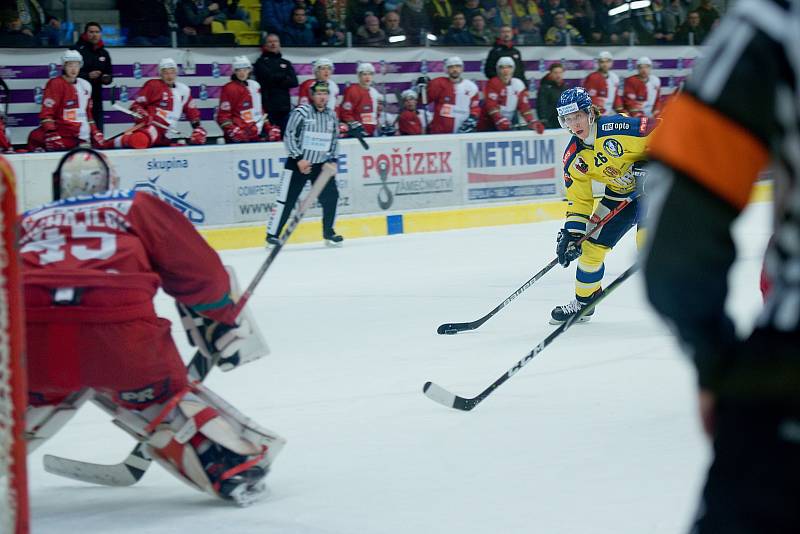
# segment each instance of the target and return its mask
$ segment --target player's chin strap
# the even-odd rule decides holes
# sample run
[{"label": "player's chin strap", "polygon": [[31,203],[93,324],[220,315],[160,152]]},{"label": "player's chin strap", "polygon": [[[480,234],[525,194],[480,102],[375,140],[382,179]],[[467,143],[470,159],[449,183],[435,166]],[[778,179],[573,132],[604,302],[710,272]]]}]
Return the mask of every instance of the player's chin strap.
[{"label": "player's chin strap", "polygon": [[262,497],[267,490],[263,481],[272,463],[285,444],[285,439],[254,422],[201,384],[193,382],[164,403],[155,405],[140,412],[124,409],[104,395],[95,395],[94,401],[102,408],[114,416],[114,423],[144,444],[146,453],[175,476],[192,487],[244,507]]}]

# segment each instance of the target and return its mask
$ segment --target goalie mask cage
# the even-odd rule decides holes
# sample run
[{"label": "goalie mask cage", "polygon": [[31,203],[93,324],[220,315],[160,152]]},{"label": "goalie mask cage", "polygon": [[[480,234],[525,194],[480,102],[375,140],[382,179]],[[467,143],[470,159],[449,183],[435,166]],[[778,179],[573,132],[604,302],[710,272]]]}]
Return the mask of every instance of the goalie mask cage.
[{"label": "goalie mask cage", "polygon": [[25,444],[23,440],[24,416],[27,395],[25,381],[25,369],[23,363],[23,325],[18,257],[15,250],[16,192],[12,169],[6,160],[0,156],[0,405],[0,534],[28,534],[28,513]]}]

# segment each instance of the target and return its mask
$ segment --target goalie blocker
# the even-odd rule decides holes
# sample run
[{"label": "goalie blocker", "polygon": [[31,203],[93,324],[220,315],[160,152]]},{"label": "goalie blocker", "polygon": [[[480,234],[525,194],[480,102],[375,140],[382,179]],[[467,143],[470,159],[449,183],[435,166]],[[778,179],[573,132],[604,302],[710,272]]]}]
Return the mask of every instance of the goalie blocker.
[{"label": "goalie blocker", "polygon": [[93,399],[115,414],[123,427],[145,443],[152,456],[186,482],[219,497],[244,504],[259,496],[270,463],[283,445],[283,439],[254,424],[208,390],[189,382],[183,362],[171,337],[169,322],[156,316],[151,302],[160,283],[166,293],[209,321],[200,331],[211,359],[229,368],[266,354],[267,348],[248,313],[239,316],[233,295],[236,288],[215,253],[180,212],[148,193],[115,190],[117,177],[102,155],[90,149],[77,149],[65,155],[53,177],[55,201],[25,213],[21,219],[20,251],[23,267],[29,385],[28,439],[37,444],[55,434],[93,390]]}]

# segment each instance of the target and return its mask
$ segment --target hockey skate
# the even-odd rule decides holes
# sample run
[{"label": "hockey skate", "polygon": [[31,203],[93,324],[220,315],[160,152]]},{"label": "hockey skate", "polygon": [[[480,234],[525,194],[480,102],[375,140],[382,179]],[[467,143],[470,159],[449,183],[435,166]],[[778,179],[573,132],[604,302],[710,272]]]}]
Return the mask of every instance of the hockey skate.
[{"label": "hockey skate", "polygon": [[326,246],[331,247],[342,247],[344,238],[340,235],[335,233],[335,231],[330,232],[332,233],[328,233],[323,236],[324,241]]},{"label": "hockey skate", "polygon": [[[573,316],[577,314],[581,309],[590,303],[581,303],[576,299],[574,299],[566,305],[556,306],[551,312],[551,317],[549,323],[553,325],[558,325],[567,321]],[[576,322],[581,323],[590,321],[595,311],[596,310],[592,309],[585,314]],[[599,289],[592,297],[590,301],[594,299],[596,295],[601,294]]]}]

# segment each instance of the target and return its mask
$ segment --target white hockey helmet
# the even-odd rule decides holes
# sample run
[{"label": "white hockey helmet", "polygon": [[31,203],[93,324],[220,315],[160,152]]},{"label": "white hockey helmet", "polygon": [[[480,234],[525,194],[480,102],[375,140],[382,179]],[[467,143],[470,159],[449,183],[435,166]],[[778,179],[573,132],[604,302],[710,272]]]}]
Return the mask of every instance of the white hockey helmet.
[{"label": "white hockey helmet", "polygon": [[106,192],[119,187],[119,180],[113,168],[103,154],[90,148],[76,148],[66,153],[61,159],[56,170],[53,174],[53,190],[54,200]]},{"label": "white hockey helmet", "polygon": [[83,66],[83,58],[81,54],[76,50],[66,50],[62,55],[61,59],[62,65],[66,65],[66,63],[71,62],[76,62],[80,63],[80,66]]},{"label": "white hockey helmet", "polygon": [[449,67],[458,65],[463,67],[464,65],[463,61],[460,57],[456,56],[452,56],[447,58],[444,60],[444,65],[445,69],[449,68]]},{"label": "white hockey helmet", "polygon": [[510,57],[505,56],[507,57],[502,57],[497,60],[496,67],[498,69],[503,66],[506,66],[515,67],[515,63],[513,59]]},{"label": "white hockey helmet", "polygon": [[252,65],[249,59],[245,56],[234,56],[232,63],[232,68],[234,71],[239,69],[252,68]]},{"label": "white hockey helmet", "polygon": [[[329,67],[332,71],[334,68],[334,64],[331,59],[322,57],[317,59],[313,62],[313,67],[314,71],[322,67]],[[373,69],[374,71],[374,66]]]},{"label": "white hockey helmet", "polygon": [[365,73],[369,73],[373,74],[375,73],[375,69],[372,63],[366,62],[362,62],[358,64],[357,69],[357,74]]},{"label": "white hockey helmet", "polygon": [[164,70],[169,69],[175,69],[177,72],[178,66],[174,59],[170,58],[163,58],[160,62],[158,68],[159,73]]},{"label": "white hockey helmet", "polygon": [[649,57],[643,56],[637,60],[636,65],[637,67],[641,65],[652,66],[652,61]]},{"label": "white hockey helmet", "polygon": [[405,89],[401,94],[401,100],[403,101],[411,99],[418,99],[418,95],[416,91],[412,89]]}]

